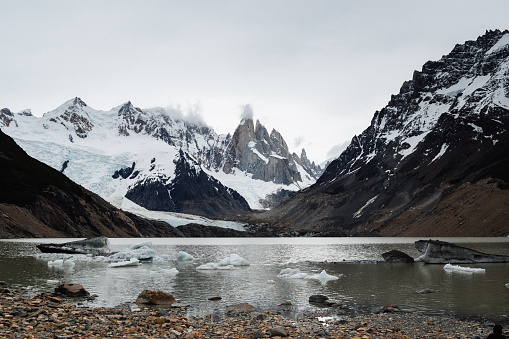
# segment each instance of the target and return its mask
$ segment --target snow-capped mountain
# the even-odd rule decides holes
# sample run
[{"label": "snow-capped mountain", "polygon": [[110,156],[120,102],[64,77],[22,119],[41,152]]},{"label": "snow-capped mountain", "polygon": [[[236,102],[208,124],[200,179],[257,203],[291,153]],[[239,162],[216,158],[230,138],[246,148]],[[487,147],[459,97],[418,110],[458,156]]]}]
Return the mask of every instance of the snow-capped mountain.
[{"label": "snow-capped mountain", "polygon": [[387,106],[375,113],[370,126],[361,134],[354,137],[345,151],[329,165],[316,184],[284,201],[281,205],[265,214],[266,219],[283,221],[284,226],[291,225],[288,230],[309,231],[332,235],[410,235],[414,236],[509,235],[509,190],[509,43],[509,31],[487,31],[476,40],[456,45],[452,52],[437,61],[426,62],[421,71],[415,71],[412,80],[405,82],[397,95],[393,95]]},{"label": "snow-capped mountain", "polygon": [[282,136],[275,130],[269,135],[264,127],[257,121],[256,134],[253,128],[245,134],[245,126],[254,126],[251,119],[243,120],[233,135],[218,135],[208,126],[198,123],[189,123],[166,109],[159,108],[141,109],[128,102],[109,111],[94,110],[79,98],[74,98],[39,118],[32,115],[29,110],[13,113],[8,109],[0,110],[0,128],[9,135],[31,156],[66,174],[69,178],[102,197],[118,207],[127,207],[134,203],[149,210],[154,210],[210,216],[228,214],[268,207],[274,202],[274,197],[282,198],[285,192],[295,191],[313,184],[322,172],[321,168],[308,160],[303,149],[301,157],[290,153]]}]

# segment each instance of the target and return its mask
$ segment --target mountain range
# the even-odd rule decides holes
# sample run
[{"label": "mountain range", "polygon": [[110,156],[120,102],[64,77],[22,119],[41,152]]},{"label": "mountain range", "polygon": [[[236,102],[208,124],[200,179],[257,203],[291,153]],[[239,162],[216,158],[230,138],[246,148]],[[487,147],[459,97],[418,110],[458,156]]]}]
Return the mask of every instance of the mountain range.
[{"label": "mountain range", "polygon": [[0,128],[9,135],[30,155],[60,171],[79,184],[104,198],[117,207],[127,209],[134,204],[147,210],[182,213],[211,217],[247,212],[253,209],[270,208],[289,192],[308,186],[316,181],[323,171],[320,167],[309,161],[303,149],[300,155],[290,152],[284,138],[274,129],[271,133],[257,120],[256,125],[251,118],[243,119],[233,134],[219,135],[203,123],[186,121],[175,112],[163,108],[140,109],[128,102],[108,111],[95,110],[76,97],[40,117],[33,116],[29,110],[14,113],[7,109],[0,110]]},{"label": "mountain range", "polygon": [[[128,102],[109,111],[95,111],[77,97],[39,118],[26,111],[14,113],[7,109],[0,110],[0,128],[28,153],[120,208],[127,210],[135,206],[140,209],[183,213],[240,220],[249,223],[249,229],[260,235],[387,236],[507,236],[509,232],[509,96],[509,31],[490,30],[475,40],[456,45],[451,52],[437,61],[428,61],[401,88],[380,111],[375,112],[370,125],[360,134],[354,137],[346,150],[323,170],[308,159],[304,150],[298,155],[290,152],[282,136],[274,129],[270,134],[261,123],[248,118],[242,120],[233,135],[219,135],[203,124],[187,122],[160,108],[140,109]],[[266,209],[253,214],[252,209]]]}]

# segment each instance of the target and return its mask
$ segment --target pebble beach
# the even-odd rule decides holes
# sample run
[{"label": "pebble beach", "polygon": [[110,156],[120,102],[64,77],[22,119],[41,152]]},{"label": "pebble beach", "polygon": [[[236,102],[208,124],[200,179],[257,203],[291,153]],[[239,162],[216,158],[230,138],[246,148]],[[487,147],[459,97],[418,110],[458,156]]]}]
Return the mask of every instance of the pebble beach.
[{"label": "pebble beach", "polygon": [[494,324],[488,321],[465,320],[444,316],[431,316],[410,312],[394,311],[375,314],[347,314],[339,307],[325,308],[291,317],[284,316],[279,312],[256,310],[241,307],[221,315],[209,315],[202,317],[187,317],[185,308],[165,308],[155,309],[140,307],[140,311],[132,311],[130,307],[101,308],[83,307],[69,302],[65,297],[49,292],[29,297],[24,290],[9,290],[5,287],[0,293],[0,338],[244,338],[486,338],[491,331]]}]

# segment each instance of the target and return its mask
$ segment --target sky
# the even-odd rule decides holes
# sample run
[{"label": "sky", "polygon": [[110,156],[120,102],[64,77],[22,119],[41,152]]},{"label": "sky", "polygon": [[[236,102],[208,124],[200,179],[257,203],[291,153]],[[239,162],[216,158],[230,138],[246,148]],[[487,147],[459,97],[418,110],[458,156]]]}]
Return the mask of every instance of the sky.
[{"label": "sky", "polygon": [[246,109],[269,130],[275,129],[283,135],[291,151],[299,154],[304,147],[309,159],[318,163],[339,155],[353,137],[368,127],[375,111],[382,109],[406,80],[428,60],[437,60],[451,51],[456,44],[475,39],[490,29],[508,29],[509,0],[450,0],[446,1],[376,0],[205,0],[201,1],[145,0],[45,0],[0,0],[0,108],[6,107],[16,112],[29,108],[36,117],[54,109],[73,97],[79,97],[96,110],[108,110],[129,101],[139,108],[162,107],[178,108],[191,119],[200,119],[220,134],[233,133]]}]

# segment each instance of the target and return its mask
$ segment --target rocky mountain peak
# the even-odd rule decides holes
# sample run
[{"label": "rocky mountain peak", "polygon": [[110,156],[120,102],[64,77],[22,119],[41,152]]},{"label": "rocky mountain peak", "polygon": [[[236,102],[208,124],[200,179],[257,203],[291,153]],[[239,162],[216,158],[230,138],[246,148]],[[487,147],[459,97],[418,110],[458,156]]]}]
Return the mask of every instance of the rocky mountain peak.
[{"label": "rocky mountain peak", "polygon": [[[50,122],[64,126],[68,131],[74,131],[76,136],[80,138],[86,138],[94,126],[90,119],[89,115],[87,111],[88,107],[80,98],[76,97],[69,100],[55,110],[44,114],[44,117]],[[70,135],[70,139],[72,139],[72,135]]]},{"label": "rocky mountain peak", "polygon": [[8,108],[4,108],[0,110],[0,126],[7,127],[9,127],[11,124],[12,122],[17,128],[17,123],[15,119],[14,120],[14,115]]},{"label": "rocky mountain peak", "polygon": [[414,72],[412,79],[403,83],[400,92],[392,96],[387,106],[375,112],[370,125],[359,135],[355,136],[344,152],[328,166],[325,172],[312,187],[293,196],[267,214],[268,218],[279,218],[305,229],[313,224],[313,230],[338,235],[397,235],[418,236],[423,234],[448,236],[473,235],[481,227],[491,230],[483,234],[502,235],[501,225],[507,217],[505,201],[509,201],[508,189],[509,177],[504,172],[508,169],[509,129],[509,46],[509,31],[490,31],[475,40],[456,45],[450,53],[439,60],[426,62],[420,71]]},{"label": "rocky mountain peak", "polygon": [[73,100],[73,106],[78,106],[84,108],[82,107],[87,107],[87,104],[78,97],[75,97]]},{"label": "rocky mountain peak", "polygon": [[145,120],[143,117],[143,112],[140,108],[134,107],[132,103],[128,101],[119,108],[118,115],[119,119],[118,126],[118,134],[124,136],[128,136],[130,135],[129,131],[139,133],[142,131]]}]

